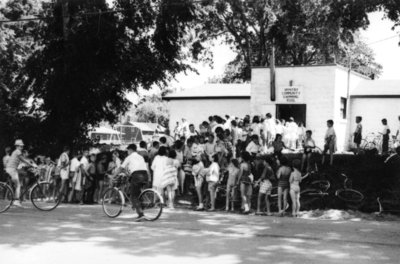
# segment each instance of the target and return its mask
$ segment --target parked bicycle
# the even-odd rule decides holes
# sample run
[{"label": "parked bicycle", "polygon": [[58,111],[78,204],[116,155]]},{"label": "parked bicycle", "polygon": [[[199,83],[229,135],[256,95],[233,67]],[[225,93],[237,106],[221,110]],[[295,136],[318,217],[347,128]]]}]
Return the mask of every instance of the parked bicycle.
[{"label": "parked bicycle", "polygon": [[[120,174],[113,180],[112,184],[113,186],[104,191],[103,198],[102,207],[105,214],[110,218],[114,218],[120,215],[124,207],[133,207],[129,197],[129,179],[130,177],[125,174]],[[156,191],[149,188],[147,189],[143,188],[138,198],[140,204],[143,211],[144,216],[146,220],[150,221],[154,221],[158,219],[161,215],[163,210],[163,206],[164,202],[162,196]]]},{"label": "parked bicycle", "polygon": [[[31,176],[30,177],[28,185],[22,193],[18,199],[23,200],[27,193],[29,198],[34,206],[36,208],[42,211],[52,211],[61,203],[63,196],[59,191],[51,182],[45,181],[40,181],[39,172],[37,168],[30,168],[29,171]],[[6,212],[11,206],[14,200],[16,200],[14,196],[14,192],[12,186],[7,183],[0,182],[0,213]]]},{"label": "parked bicycle", "polygon": [[[381,200],[378,196],[377,201],[379,208],[379,212],[375,213],[379,216],[383,216],[381,215],[387,214],[400,215],[400,210],[398,209],[392,209],[394,206],[393,202],[388,200]],[[388,209],[389,207],[390,209]]]},{"label": "parked bicycle", "polygon": [[335,194],[338,198],[344,202],[345,202],[348,207],[356,207],[360,205],[364,199],[364,195],[360,192],[354,189],[352,189],[352,185],[351,181],[345,174],[341,174],[341,176],[345,178],[344,179],[343,188],[336,191]]},{"label": "parked bicycle", "polygon": [[300,193],[300,199],[302,207],[312,209],[317,208],[321,208],[325,207],[326,203],[325,198],[329,195],[328,191],[331,185],[328,180],[320,180],[321,176],[316,172],[311,172],[310,178],[318,178],[318,180],[313,180],[310,182],[306,182],[306,186]]}]

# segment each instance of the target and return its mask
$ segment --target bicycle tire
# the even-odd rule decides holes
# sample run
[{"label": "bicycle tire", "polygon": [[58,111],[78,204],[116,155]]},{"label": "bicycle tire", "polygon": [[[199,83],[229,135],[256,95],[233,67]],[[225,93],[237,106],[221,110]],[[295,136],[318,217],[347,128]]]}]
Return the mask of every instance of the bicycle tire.
[{"label": "bicycle tire", "polygon": [[0,213],[4,213],[5,212],[11,207],[13,200],[14,195],[12,189],[8,185],[0,183]]},{"label": "bicycle tire", "polygon": [[161,215],[162,214],[164,201],[160,194],[156,191],[152,189],[145,189],[139,196],[139,202],[144,215],[145,219],[149,221],[154,221],[158,219]]},{"label": "bicycle tire", "polygon": [[358,191],[351,189],[341,189],[336,191],[336,196],[341,200],[345,202],[352,203],[359,203],[363,201],[364,199],[364,195]]},{"label": "bicycle tire", "polygon": [[319,209],[324,205],[324,201],[323,198],[328,194],[316,189],[307,189],[300,192],[300,199],[301,209]]},{"label": "bicycle tire", "polygon": [[103,196],[102,207],[103,211],[108,217],[113,218],[117,217],[121,214],[125,201],[124,195],[116,188],[109,188],[104,192]]},{"label": "bicycle tire", "polygon": [[52,184],[49,182],[38,182],[32,189],[30,193],[30,199],[33,205],[38,209],[42,211],[51,211],[58,207],[62,200],[63,195],[58,193],[52,197]]},{"label": "bicycle tire", "polygon": [[365,150],[371,150],[375,148],[376,148],[376,144],[373,142],[366,142],[366,143],[363,148]]}]

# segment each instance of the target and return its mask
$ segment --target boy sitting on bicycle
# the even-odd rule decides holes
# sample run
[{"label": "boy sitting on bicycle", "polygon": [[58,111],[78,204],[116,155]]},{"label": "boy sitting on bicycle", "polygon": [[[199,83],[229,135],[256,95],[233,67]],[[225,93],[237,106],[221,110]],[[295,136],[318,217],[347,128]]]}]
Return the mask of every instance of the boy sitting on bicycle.
[{"label": "boy sitting on bicycle", "polygon": [[143,157],[136,152],[137,148],[136,144],[130,144],[127,148],[128,154],[121,166],[117,169],[116,169],[114,173],[114,177],[122,172],[126,172],[126,173],[131,176],[130,195],[131,202],[132,200],[133,209],[136,209],[138,216],[137,220],[141,220],[144,219],[144,214],[139,202],[138,198],[141,192],[142,187],[148,183],[148,177],[147,166],[145,161]]}]

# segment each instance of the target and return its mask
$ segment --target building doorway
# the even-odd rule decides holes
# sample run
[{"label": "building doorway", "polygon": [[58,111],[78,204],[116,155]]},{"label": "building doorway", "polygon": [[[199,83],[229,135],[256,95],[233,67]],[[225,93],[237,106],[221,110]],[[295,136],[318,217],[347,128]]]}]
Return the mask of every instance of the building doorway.
[{"label": "building doorway", "polygon": [[277,104],[276,107],[276,118],[282,120],[280,119],[289,120],[291,116],[292,117],[293,117],[296,123],[303,122],[305,127],[306,125],[306,104]]}]

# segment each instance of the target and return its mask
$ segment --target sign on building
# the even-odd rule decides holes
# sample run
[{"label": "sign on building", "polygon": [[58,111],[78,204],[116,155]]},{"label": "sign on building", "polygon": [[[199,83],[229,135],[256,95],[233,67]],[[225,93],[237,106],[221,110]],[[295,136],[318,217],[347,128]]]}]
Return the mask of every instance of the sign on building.
[{"label": "sign on building", "polygon": [[279,91],[277,95],[277,101],[280,103],[302,103],[304,102],[304,98],[303,87],[297,86],[291,86],[289,87],[279,87]]}]

